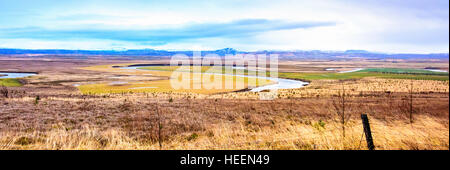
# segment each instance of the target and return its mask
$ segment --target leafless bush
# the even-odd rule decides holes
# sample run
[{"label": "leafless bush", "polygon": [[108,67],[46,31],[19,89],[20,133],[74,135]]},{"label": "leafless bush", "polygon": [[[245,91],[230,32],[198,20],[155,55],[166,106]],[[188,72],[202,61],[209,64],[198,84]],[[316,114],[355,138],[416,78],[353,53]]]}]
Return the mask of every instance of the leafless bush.
[{"label": "leafless bush", "polygon": [[333,101],[333,106],[336,112],[338,119],[339,123],[340,122],[342,130],[342,136],[345,137],[345,126],[349,119],[350,119],[351,115],[346,109],[348,104],[347,101],[347,95],[345,92],[345,88],[343,84],[342,83],[342,88],[343,89],[339,90],[337,97]]},{"label": "leafless bush", "polygon": [[413,121],[413,82],[411,79],[411,83],[409,93],[409,118],[411,124]]},{"label": "leafless bush", "polygon": [[4,98],[8,98],[9,96],[9,91],[7,87],[2,85],[0,89],[0,93]]},{"label": "leafless bush", "polygon": [[162,149],[162,140],[163,142],[162,133],[162,129],[163,128],[162,119],[161,121],[162,117],[160,113],[159,107],[157,105],[156,107],[156,113],[158,124],[158,141],[160,149]]}]

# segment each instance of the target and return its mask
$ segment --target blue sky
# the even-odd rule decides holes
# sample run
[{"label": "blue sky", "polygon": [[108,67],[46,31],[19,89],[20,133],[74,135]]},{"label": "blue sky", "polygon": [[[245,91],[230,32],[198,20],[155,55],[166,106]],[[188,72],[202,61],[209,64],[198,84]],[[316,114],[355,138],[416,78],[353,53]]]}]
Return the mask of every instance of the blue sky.
[{"label": "blue sky", "polygon": [[285,0],[274,1],[264,0],[242,0],[204,1],[196,0],[186,1],[172,0],[160,1],[138,0],[117,1],[111,0],[76,0],[71,1],[41,0],[0,0],[0,48],[57,49],[125,49],[150,48],[172,50],[209,50],[229,47],[247,51],[264,50],[336,50],[359,49],[381,52],[396,53],[449,53],[449,0],[444,0],[323,0],[319,1]]}]

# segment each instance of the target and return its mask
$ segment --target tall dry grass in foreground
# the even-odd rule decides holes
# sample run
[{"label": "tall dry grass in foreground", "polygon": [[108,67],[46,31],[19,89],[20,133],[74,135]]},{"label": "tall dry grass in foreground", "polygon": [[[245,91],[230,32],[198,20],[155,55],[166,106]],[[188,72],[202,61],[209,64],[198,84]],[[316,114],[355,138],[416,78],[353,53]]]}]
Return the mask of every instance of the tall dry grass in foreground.
[{"label": "tall dry grass in foreground", "polygon": [[[43,132],[2,132],[0,140],[1,149],[50,149],[54,150],[67,149],[185,149],[252,149],[315,150],[362,150],[366,149],[366,144],[362,135],[362,125],[358,122],[351,122],[346,131],[346,137],[342,138],[339,128],[340,125],[336,123],[320,122],[303,123],[295,121],[287,121],[278,123],[272,127],[265,127],[257,129],[248,129],[247,125],[241,124],[233,125],[226,123],[218,124],[206,131],[197,133],[178,135],[164,142],[161,147],[157,142],[143,142],[134,139],[123,130],[112,128],[104,131],[97,128],[91,128],[87,125],[81,129],[73,130],[68,130],[63,127]],[[440,149],[445,150],[449,149],[449,142],[448,127],[428,117],[420,117],[419,120],[411,124],[404,121],[399,121],[388,123],[374,119],[372,122],[374,142],[378,150],[379,149],[395,150],[400,149],[412,150],[420,149],[433,150]]]},{"label": "tall dry grass in foreground", "polygon": [[448,93],[424,93],[414,94],[414,123],[409,123],[408,93],[395,93],[375,92],[347,96],[346,113],[350,116],[345,124],[345,137],[342,136],[341,124],[333,107],[333,99],[328,97],[290,98],[268,101],[237,99],[208,99],[174,98],[169,94],[164,97],[144,94],[133,94],[102,96],[90,96],[73,94],[49,95],[39,93],[40,99],[37,103],[33,93],[0,99],[0,149],[306,149],[310,150],[331,149],[366,149],[361,122],[359,115],[364,112],[369,115],[376,149],[449,149],[449,134]]},{"label": "tall dry grass in foreground", "polygon": [[[262,101],[254,99],[244,99],[249,95],[258,96],[249,92],[218,95],[207,97],[173,93],[149,94],[82,95],[69,88],[45,88],[33,85],[29,86],[9,88],[13,94],[0,98],[0,149],[365,149],[366,144],[362,135],[363,130],[359,116],[362,112],[369,115],[376,149],[449,149],[449,127],[448,82],[427,84],[421,81],[415,90],[412,110],[410,94],[405,90],[396,90],[396,87],[408,88],[397,83],[395,87],[385,87],[386,83],[392,86],[392,82],[383,80],[342,81],[346,92],[344,129],[337,110],[333,103],[339,96],[340,86],[335,86],[336,82],[316,84],[294,91],[290,90],[280,91],[278,100]],[[414,121],[410,123],[411,112],[414,116]],[[341,134],[345,128],[345,137]]]}]

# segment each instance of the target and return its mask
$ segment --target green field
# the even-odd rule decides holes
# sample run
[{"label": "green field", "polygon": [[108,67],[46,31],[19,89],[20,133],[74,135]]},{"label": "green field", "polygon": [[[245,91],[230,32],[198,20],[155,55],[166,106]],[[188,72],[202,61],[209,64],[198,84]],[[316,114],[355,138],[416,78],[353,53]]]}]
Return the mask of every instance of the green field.
[{"label": "green field", "polygon": [[18,79],[4,78],[6,79],[0,79],[0,86],[13,87],[17,87],[22,86],[22,85]]},{"label": "green field", "polygon": [[366,77],[372,77],[392,79],[405,79],[428,80],[432,80],[449,81],[449,76],[432,75],[400,74],[387,73],[365,72],[352,72],[350,73],[279,73],[279,77],[284,78],[298,79],[305,80],[313,80],[328,79],[337,80],[354,79],[358,79]]},{"label": "green field", "polygon": [[427,80],[431,80],[448,81],[449,77],[448,73],[444,72],[434,72],[426,70],[414,69],[392,68],[370,68],[354,72],[342,73],[279,73],[279,77],[285,78],[289,78],[307,80],[331,79],[336,80],[354,79],[358,79],[366,77],[373,77],[391,79],[404,79]]}]

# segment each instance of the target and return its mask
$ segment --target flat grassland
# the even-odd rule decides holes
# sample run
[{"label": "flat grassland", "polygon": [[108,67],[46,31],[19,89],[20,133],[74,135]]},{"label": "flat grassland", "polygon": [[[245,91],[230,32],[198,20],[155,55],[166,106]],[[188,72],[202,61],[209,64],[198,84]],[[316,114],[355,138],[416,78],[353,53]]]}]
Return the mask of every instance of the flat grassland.
[{"label": "flat grassland", "polygon": [[[73,60],[47,59],[37,60],[0,58],[1,70],[28,69],[23,71],[39,72],[38,75],[21,79],[21,86],[7,88],[9,94],[0,93],[0,149],[285,149],[318,150],[326,149],[339,150],[362,150],[366,149],[360,117],[362,113],[368,114],[376,149],[399,150],[449,150],[449,80],[444,78],[434,79],[428,77],[446,75],[412,74],[395,74],[399,77],[390,77],[392,73],[359,72],[339,73],[324,70],[329,68],[347,69],[378,66],[381,62],[363,61],[346,62],[330,61],[280,61],[280,77],[310,80],[310,84],[304,88],[283,90],[278,90],[276,100],[258,100],[261,93],[249,92],[222,92],[206,93],[166,91],[151,91],[154,87],[141,91],[109,93],[86,93],[80,89],[92,86],[92,90],[101,90],[108,86],[119,88],[150,87],[157,86],[159,81],[166,81],[174,68],[159,68],[166,71],[114,69],[110,66],[127,65],[131,63],[155,63],[160,61],[100,60]],[[399,63],[387,63],[383,68],[419,68],[418,66],[440,67],[448,71],[448,61],[427,63],[410,61]],[[338,113],[341,109],[344,105],[348,121],[342,124]],[[428,78],[401,79],[402,76],[423,76]],[[345,104],[339,105],[343,91]],[[141,87],[138,82],[145,82]],[[366,74],[358,77],[357,74]]]},{"label": "flat grassland", "polygon": [[447,76],[450,74],[447,72],[439,72],[422,69],[417,69],[399,68],[367,68],[369,69],[364,69],[357,72],[374,72],[381,73],[385,73],[408,74],[417,74],[432,75],[436,75]]},{"label": "flat grassland", "polygon": [[[200,67],[200,72],[194,72],[194,68],[187,66],[159,66],[145,67],[141,69],[127,69],[117,68],[117,66],[127,66],[125,65],[101,65],[82,68],[82,69],[96,71],[110,72],[122,74],[126,74],[126,76],[114,77],[118,80],[112,82],[96,84],[86,84],[78,86],[78,87],[83,94],[99,94],[122,93],[164,92],[185,93],[210,94],[229,92],[237,91],[252,87],[261,86],[273,83],[269,80],[247,77],[240,77],[228,75],[224,75],[216,76],[202,73],[222,73],[222,67],[218,68],[204,66]],[[176,79],[178,78],[181,83],[189,84],[189,88],[179,88],[173,87],[170,79]],[[241,83],[241,86],[234,85],[232,88],[225,88],[225,80],[231,80],[236,83]],[[197,89],[192,88],[196,85],[202,85]],[[216,78],[222,79],[222,81],[213,80]],[[174,72],[181,73],[174,76]],[[210,81],[205,81],[205,79],[210,79]]]}]

